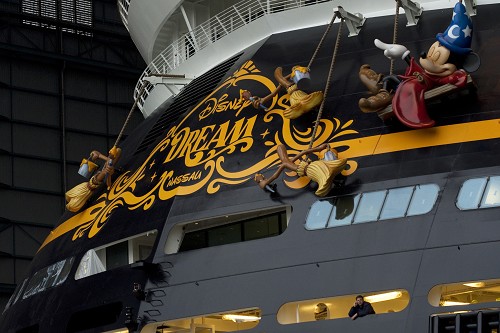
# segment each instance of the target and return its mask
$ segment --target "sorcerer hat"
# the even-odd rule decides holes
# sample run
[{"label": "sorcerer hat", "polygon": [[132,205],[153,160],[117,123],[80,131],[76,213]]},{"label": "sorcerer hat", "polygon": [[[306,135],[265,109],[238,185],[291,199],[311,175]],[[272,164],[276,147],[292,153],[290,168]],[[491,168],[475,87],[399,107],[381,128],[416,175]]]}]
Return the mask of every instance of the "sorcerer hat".
[{"label": "sorcerer hat", "polygon": [[467,14],[465,6],[458,1],[456,5],[455,5],[451,23],[444,33],[439,33],[435,36],[439,42],[453,53],[464,54],[472,52],[471,46],[473,25],[471,19]]}]

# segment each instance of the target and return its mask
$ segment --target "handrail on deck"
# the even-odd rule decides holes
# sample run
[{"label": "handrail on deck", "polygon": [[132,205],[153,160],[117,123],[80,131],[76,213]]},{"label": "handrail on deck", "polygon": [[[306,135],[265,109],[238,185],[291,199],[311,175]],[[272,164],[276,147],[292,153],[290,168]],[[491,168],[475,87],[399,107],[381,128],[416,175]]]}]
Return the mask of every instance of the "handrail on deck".
[{"label": "handrail on deck", "polygon": [[127,30],[129,29],[128,26],[128,10],[130,5],[130,1],[132,0],[117,0],[117,3],[120,16]]},{"label": "handrail on deck", "polygon": [[[134,100],[139,99],[138,106],[142,112],[144,103],[147,97],[152,90],[154,86],[143,79],[154,74],[169,74],[181,64],[211,44],[224,37],[230,34],[234,31],[266,15],[269,15],[302,7],[333,1],[334,0],[243,0],[212,17],[207,21],[195,27],[192,32],[187,32],[157,55],[144,71],[139,79],[134,91]],[[126,25],[129,5],[131,0],[117,0],[122,19]],[[138,95],[142,89],[142,95]],[[141,88],[146,85],[145,89]]]}]

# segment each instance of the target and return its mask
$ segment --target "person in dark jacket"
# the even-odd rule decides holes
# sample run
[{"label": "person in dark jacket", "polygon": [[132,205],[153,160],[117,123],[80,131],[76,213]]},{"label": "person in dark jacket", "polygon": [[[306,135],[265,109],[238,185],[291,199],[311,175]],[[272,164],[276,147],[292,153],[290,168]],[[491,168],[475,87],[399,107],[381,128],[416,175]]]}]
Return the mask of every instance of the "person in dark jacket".
[{"label": "person in dark jacket", "polygon": [[371,314],[375,314],[375,312],[372,306],[369,302],[365,302],[363,296],[361,295],[357,295],[355,301],[348,314],[349,317],[353,320],[357,319],[358,317],[362,317]]}]

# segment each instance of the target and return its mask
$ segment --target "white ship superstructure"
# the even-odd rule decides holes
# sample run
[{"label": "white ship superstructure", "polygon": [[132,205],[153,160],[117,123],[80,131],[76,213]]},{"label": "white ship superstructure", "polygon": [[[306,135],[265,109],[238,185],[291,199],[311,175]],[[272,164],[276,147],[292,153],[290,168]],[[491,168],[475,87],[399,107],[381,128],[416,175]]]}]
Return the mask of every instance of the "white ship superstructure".
[{"label": "white ship superstructure", "polygon": [[[221,62],[240,52],[249,46],[274,34],[311,27],[328,25],[339,6],[352,15],[353,21],[349,23],[353,32],[362,25],[363,20],[375,17],[395,15],[396,2],[392,0],[362,1],[320,0],[247,0],[241,1],[197,0],[144,0],[117,0],[122,20],[148,66],[135,87],[134,98],[139,98],[138,106],[146,117],[172,95],[176,95],[183,86]],[[449,0],[425,0],[417,2],[404,0],[399,13],[406,15],[408,27],[415,25],[423,11],[454,7],[455,1]],[[492,1],[465,0],[470,15],[475,15],[476,5],[492,3]],[[172,77],[158,77],[157,74],[163,75],[167,74]]]}]

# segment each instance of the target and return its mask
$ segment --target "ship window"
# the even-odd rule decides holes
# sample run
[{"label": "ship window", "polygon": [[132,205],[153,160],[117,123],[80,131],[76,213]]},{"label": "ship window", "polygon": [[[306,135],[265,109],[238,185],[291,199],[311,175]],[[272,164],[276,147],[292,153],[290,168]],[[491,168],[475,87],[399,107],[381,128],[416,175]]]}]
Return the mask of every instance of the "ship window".
[{"label": "ship window", "polygon": [[257,326],[261,318],[261,310],[258,308],[248,308],[217,313],[198,315],[200,316],[172,320],[164,322],[157,322],[146,325],[143,330],[149,332],[178,333],[192,332],[205,333],[228,332],[232,332],[252,329]]},{"label": "ship window", "polygon": [[413,193],[413,187],[405,187],[403,188],[391,189],[388,194],[380,217],[381,220],[386,219],[398,218],[404,216],[409,205],[410,200]]},{"label": "ship window", "polygon": [[335,206],[335,202],[332,200],[322,200],[320,201],[316,201],[311,207],[309,219],[310,222],[306,225],[308,229],[318,229],[326,227],[326,223],[329,219],[330,215],[332,214],[332,210]]},{"label": "ship window", "polygon": [[426,214],[432,209],[437,199],[439,191],[439,187],[434,184],[426,184],[378,191],[368,192],[352,195],[335,197],[319,200],[312,204],[307,217],[305,225],[306,229],[311,230],[341,226],[356,223],[372,222],[382,220]]},{"label": "ship window", "polygon": [[150,255],[157,236],[157,231],[153,230],[138,235],[117,241],[88,251],[83,255],[75,274],[75,279],[81,279],[92,275],[139,261],[144,260]]},{"label": "ship window", "polygon": [[118,243],[105,248],[106,256],[106,269],[111,269],[126,265],[129,263],[128,246],[128,241],[123,241],[125,242]]},{"label": "ship window", "polygon": [[353,223],[361,223],[366,222],[377,221],[378,217],[384,201],[386,193],[386,191],[379,191],[373,192],[364,193],[361,197],[359,205],[355,215]]},{"label": "ship window", "polygon": [[248,241],[277,236],[283,233],[287,227],[290,208],[279,208],[277,209],[221,216],[203,220],[186,223],[180,223],[173,227],[169,234],[165,247],[165,252],[168,254],[187,251],[228,244]]},{"label": "ship window", "polygon": [[[357,295],[358,294],[345,295],[305,300],[286,303],[279,308],[277,318],[278,322],[283,325],[310,322],[320,320],[328,320],[344,318],[348,318],[348,313]],[[398,289],[394,290],[389,290],[367,293],[364,294],[364,300],[371,303],[376,313],[377,314],[390,313],[403,311],[409,303],[410,297],[408,292],[403,289]]]},{"label": "ship window", "polygon": [[92,275],[102,272],[106,270],[100,259],[96,254],[95,250],[91,249],[86,252],[82,258],[78,267],[75,274],[75,278],[76,280]]},{"label": "ship window", "polygon": [[21,299],[26,299],[34,295],[46,290],[60,285],[65,282],[73,264],[74,259],[72,256],[71,258],[65,259],[44,268],[38,271],[32,276],[27,285],[23,295]]},{"label": "ship window", "polygon": [[490,177],[481,201],[481,208],[491,207],[495,207],[500,205],[500,177]]},{"label": "ship window", "polygon": [[14,292],[11,296],[5,307],[4,311],[5,311],[11,306],[15,304],[24,290],[24,288],[28,280],[29,279],[25,278],[22,284],[18,284]]},{"label": "ship window", "polygon": [[438,285],[431,289],[428,295],[428,300],[431,305],[436,307],[451,306],[462,306],[481,303],[496,302],[500,301],[500,279],[492,279],[486,280],[469,281]]},{"label": "ship window", "polygon": [[431,184],[427,185],[418,185],[416,186],[408,209],[407,216],[422,215],[430,212],[436,201],[439,189],[438,185]]},{"label": "ship window", "polygon": [[457,198],[456,205],[460,210],[468,210],[485,208],[496,207],[500,207],[500,176],[494,176],[490,177],[486,177],[466,180],[462,185]]},{"label": "ship window", "polygon": [[191,232],[185,233],[179,252],[221,245],[241,242],[276,236],[282,233],[286,227],[286,214],[283,212],[281,213],[258,217],[242,221]]},{"label": "ship window", "polygon": [[477,179],[471,179],[464,182],[459,192],[456,204],[458,208],[462,210],[477,209],[483,193],[487,182],[487,178],[479,178]]},{"label": "ship window", "polygon": [[356,208],[360,199],[361,195],[356,195],[354,196],[343,196],[334,198],[334,203],[333,210],[328,222],[328,227],[332,227],[346,225],[350,224],[354,214],[355,209]]},{"label": "ship window", "polygon": [[[236,223],[225,226],[221,226],[213,229],[209,229],[205,231],[198,231],[201,232],[206,232],[207,236],[207,243],[206,247],[210,247],[215,246],[227,244],[241,242],[244,240],[244,236],[242,233],[242,227],[241,223]],[[189,238],[189,234],[186,234],[184,237]]]}]

